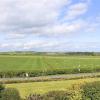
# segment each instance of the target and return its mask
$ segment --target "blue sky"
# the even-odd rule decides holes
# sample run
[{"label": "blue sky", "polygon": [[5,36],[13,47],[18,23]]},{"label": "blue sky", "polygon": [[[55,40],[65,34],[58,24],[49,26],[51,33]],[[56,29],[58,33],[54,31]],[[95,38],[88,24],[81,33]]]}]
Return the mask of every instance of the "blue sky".
[{"label": "blue sky", "polygon": [[56,51],[60,52],[75,51],[100,51],[100,4],[100,0],[0,0],[0,49],[1,53],[3,51],[42,51],[40,52],[48,51],[46,52],[51,51],[51,52]]}]

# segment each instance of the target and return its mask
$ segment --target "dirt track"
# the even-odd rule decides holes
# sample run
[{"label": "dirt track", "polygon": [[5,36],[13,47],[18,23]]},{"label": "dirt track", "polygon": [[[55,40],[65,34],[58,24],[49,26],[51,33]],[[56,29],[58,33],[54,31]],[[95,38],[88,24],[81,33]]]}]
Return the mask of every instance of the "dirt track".
[{"label": "dirt track", "polygon": [[100,77],[100,72],[96,73],[86,73],[74,74],[60,75],[56,75],[44,76],[34,77],[20,78],[0,78],[0,83],[16,83],[29,82],[35,82],[40,81],[38,82],[45,81],[53,81],[62,80],[75,79],[87,78],[96,77]]}]

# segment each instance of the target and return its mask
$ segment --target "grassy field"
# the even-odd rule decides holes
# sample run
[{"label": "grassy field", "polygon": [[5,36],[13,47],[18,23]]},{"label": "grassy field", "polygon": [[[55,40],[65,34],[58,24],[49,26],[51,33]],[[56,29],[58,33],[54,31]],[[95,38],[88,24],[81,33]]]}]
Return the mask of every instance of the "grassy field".
[{"label": "grassy field", "polygon": [[57,90],[65,90],[69,89],[74,85],[76,84],[76,86],[79,86],[87,82],[89,82],[100,81],[100,78],[86,78],[88,79],[83,79],[73,80],[69,80],[55,81],[42,82],[38,82],[24,83],[9,84],[6,85],[7,88],[17,88],[15,89],[19,90],[21,97],[24,98],[30,94],[34,93],[38,93],[42,94],[50,91]]},{"label": "grassy field", "polygon": [[6,71],[19,71],[23,70],[26,71],[30,71],[39,70],[44,72],[49,70],[53,71],[51,70],[64,69],[65,71],[65,69],[69,71],[72,70],[76,70],[80,69],[80,70],[84,69],[85,70],[96,71],[100,70],[100,57],[98,56],[59,56],[55,57],[51,56],[4,56],[6,55],[2,56],[4,55],[0,56],[0,70],[1,72]]},{"label": "grassy field", "polygon": [[[83,72],[95,72],[100,71],[100,56],[17,56],[19,55],[15,56],[5,55],[0,55],[0,70],[1,72],[12,71],[18,72],[19,71],[31,71],[36,72],[40,71],[44,73],[46,72],[50,73],[49,72],[60,70],[58,71],[63,70],[65,72],[71,73],[76,71],[78,73],[82,72],[82,70],[84,70]],[[75,84],[84,84],[86,82],[100,81],[100,78],[87,78],[87,79],[69,80],[54,81],[40,82],[22,83],[10,84],[6,84],[6,87],[13,88],[14,88],[18,89],[22,98],[26,98],[24,97],[27,96],[31,93],[45,93],[49,91],[58,90],[65,90],[70,88]],[[59,74],[59,73],[57,73],[55,74]]]}]

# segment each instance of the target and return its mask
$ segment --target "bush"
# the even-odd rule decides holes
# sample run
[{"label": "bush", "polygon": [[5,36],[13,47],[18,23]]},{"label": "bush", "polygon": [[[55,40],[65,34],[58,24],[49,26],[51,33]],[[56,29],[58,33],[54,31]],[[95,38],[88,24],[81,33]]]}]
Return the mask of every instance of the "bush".
[{"label": "bush", "polygon": [[5,88],[6,87],[2,84],[0,84],[0,92],[2,92]]},{"label": "bush", "polygon": [[43,96],[42,96],[39,94],[34,94],[32,95],[28,95],[30,96],[25,99],[27,100],[44,100]]},{"label": "bush", "polygon": [[0,84],[0,97],[1,99],[1,94],[2,92],[5,88],[3,84]]},{"label": "bush", "polygon": [[37,94],[30,95],[27,99],[26,97],[26,100],[82,100],[81,97],[80,92],[72,91],[67,91],[69,92],[65,91],[52,91],[50,92],[49,92],[43,95]]},{"label": "bush", "polygon": [[44,95],[45,100],[48,100],[46,99],[51,100],[69,100],[69,96],[70,94],[64,91],[53,91],[51,92],[50,92]]},{"label": "bush", "polygon": [[100,100],[100,81],[98,82],[88,83],[82,86],[83,92],[83,100]]},{"label": "bush", "polygon": [[29,77],[33,77],[42,76],[51,75],[64,74],[72,74],[83,73],[87,73],[91,72],[89,73],[100,71],[100,68],[96,69],[89,69],[81,68],[80,71],[76,68],[75,69],[67,68],[68,69],[64,68],[66,69],[52,69],[54,70],[49,69],[44,71],[40,70],[35,70],[29,71],[31,70],[23,71],[25,70],[15,71],[8,71],[0,72],[0,78],[6,78],[19,77],[26,77],[26,73],[28,73]]},{"label": "bush", "polygon": [[1,99],[0,100],[21,100],[19,93],[16,89],[10,88],[6,88],[8,89],[3,90],[1,94]]}]

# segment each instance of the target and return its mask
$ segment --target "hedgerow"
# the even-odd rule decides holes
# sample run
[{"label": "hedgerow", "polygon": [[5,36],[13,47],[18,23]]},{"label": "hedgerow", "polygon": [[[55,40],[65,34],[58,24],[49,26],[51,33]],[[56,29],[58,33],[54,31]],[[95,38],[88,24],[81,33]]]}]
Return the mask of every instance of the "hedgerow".
[{"label": "hedgerow", "polygon": [[25,99],[27,100],[82,100],[81,97],[81,96],[80,92],[74,91],[68,91],[70,92],[66,91],[53,91],[49,92],[43,95],[38,94],[28,95],[30,96]]},{"label": "hedgerow", "polygon": [[100,100],[100,81],[97,81],[99,82],[88,83],[82,86],[83,92],[83,100]]},{"label": "hedgerow", "polygon": [[22,100],[20,96],[19,91],[15,90],[17,89],[11,88],[4,88],[6,87],[2,84],[0,84],[0,100]]},{"label": "hedgerow", "polygon": [[28,73],[28,76],[31,77],[43,76],[50,75],[64,74],[73,74],[84,73],[88,73],[97,72],[98,71],[99,73],[99,68],[98,70],[94,70],[82,68],[81,67],[80,71],[76,68],[74,69],[58,69],[44,70],[33,70],[29,71],[31,70],[27,71],[29,70],[25,71],[27,70],[23,71],[25,70],[20,71],[22,70],[18,71],[4,71],[0,72],[0,78],[7,78],[20,77],[26,77],[26,73]]}]

